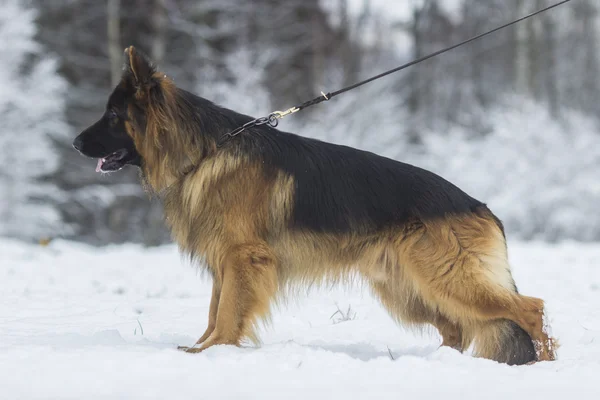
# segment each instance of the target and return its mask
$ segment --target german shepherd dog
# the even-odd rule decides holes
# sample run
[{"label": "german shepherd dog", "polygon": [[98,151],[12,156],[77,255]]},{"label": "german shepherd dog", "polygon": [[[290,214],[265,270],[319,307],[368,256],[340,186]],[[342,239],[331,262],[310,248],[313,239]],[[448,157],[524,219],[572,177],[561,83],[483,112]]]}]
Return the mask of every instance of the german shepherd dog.
[{"label": "german shepherd dog", "polygon": [[442,345],[462,351],[473,345],[474,355],[513,365],[555,359],[555,340],[548,336],[542,299],[520,295],[510,272],[503,224],[485,205],[434,173],[364,151],[286,133],[266,125],[254,127],[219,144],[224,135],[253,119],[215,104],[178,87],[133,46],[125,49],[125,66],[122,79],[109,97],[104,116],[74,139],[73,147],[86,156],[98,159],[97,171],[116,171],[128,164],[138,166],[146,190],[162,198],[166,220],[180,251],[205,265],[213,280],[207,330],[187,352],[199,352],[217,344],[241,345],[243,338],[257,341],[256,324],[268,317],[273,302],[293,289],[324,283],[335,283],[360,276],[395,320],[411,326],[434,325],[443,339]]}]

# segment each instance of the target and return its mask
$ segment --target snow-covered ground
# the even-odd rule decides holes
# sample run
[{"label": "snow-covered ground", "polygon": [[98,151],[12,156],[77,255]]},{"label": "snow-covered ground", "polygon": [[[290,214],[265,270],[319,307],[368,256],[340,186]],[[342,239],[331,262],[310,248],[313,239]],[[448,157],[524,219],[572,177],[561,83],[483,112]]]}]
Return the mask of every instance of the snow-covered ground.
[{"label": "snow-covered ground", "polygon": [[[205,329],[211,283],[180,257],[173,246],[151,249],[127,245],[99,249],[66,242],[54,242],[48,247],[33,246],[2,239],[0,247],[0,399],[204,399],[213,398],[300,399],[368,399],[372,398],[463,399],[600,399],[600,329],[600,245],[523,243],[510,242],[510,255],[517,282],[522,293],[546,299],[554,333],[562,344],[557,362],[511,367],[439,347],[440,339],[434,331],[421,336],[396,326],[366,290],[359,287],[314,291],[275,311],[272,325],[263,330],[261,347],[216,346],[200,354],[186,354],[175,349],[177,345],[191,345]],[[345,312],[351,307],[350,318],[343,321],[337,307]]]}]

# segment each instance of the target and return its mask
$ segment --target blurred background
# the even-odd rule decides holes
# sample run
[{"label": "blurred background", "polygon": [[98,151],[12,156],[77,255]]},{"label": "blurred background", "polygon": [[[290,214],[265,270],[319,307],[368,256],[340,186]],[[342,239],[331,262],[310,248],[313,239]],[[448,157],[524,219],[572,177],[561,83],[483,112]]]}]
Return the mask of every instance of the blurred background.
[{"label": "blurred background", "polygon": [[[151,246],[171,241],[163,223],[161,206],[142,191],[135,168],[108,175],[94,173],[95,161],[82,157],[70,147],[73,138],[102,115],[109,92],[120,77],[125,46],[134,45],[145,51],[178,85],[229,108],[259,117],[355,82],[490,29],[556,1],[552,0],[50,0],[0,0],[0,235],[31,241],[64,238],[100,245],[133,241]],[[596,211],[600,198],[600,109],[598,1],[574,0],[569,4],[447,54],[378,81],[283,120],[279,128],[323,140],[350,145],[433,170],[488,204],[505,223],[510,238],[525,240],[564,241],[600,241],[600,214]]]}]

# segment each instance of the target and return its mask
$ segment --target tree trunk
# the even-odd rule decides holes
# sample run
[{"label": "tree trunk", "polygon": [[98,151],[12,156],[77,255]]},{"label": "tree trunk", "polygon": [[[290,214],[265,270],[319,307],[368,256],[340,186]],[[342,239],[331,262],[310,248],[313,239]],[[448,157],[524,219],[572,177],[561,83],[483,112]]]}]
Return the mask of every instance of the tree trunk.
[{"label": "tree trunk", "polygon": [[350,20],[348,12],[348,0],[339,0],[340,25],[339,38],[341,46],[344,77],[343,85],[346,86],[357,82],[360,59],[360,54],[354,51],[351,39],[351,33]]},{"label": "tree trunk", "polygon": [[120,42],[120,0],[108,0],[107,7],[107,21],[108,43],[108,50],[110,62],[111,84],[114,88],[119,82],[121,77],[121,71],[123,51]]},{"label": "tree trunk", "polygon": [[[422,31],[422,20],[426,11],[424,6],[420,8],[415,7],[413,10],[413,18],[410,31],[412,37],[413,47],[413,59],[418,59],[424,55],[424,43]],[[416,114],[420,109],[421,104],[422,76],[421,72],[423,68],[413,68],[412,73],[410,98],[409,99],[409,108],[412,115]]]},{"label": "tree trunk", "polygon": [[324,51],[323,35],[318,16],[315,12],[311,18],[312,29],[311,30],[312,36],[311,40],[312,52],[312,75],[314,78],[314,83],[316,87],[312,88],[313,92],[317,93],[321,90],[327,90],[321,85],[324,85],[325,57]]},{"label": "tree trunk", "polygon": [[599,70],[597,54],[597,34],[596,19],[598,14],[596,6],[593,2],[586,0],[582,5],[584,11],[581,18],[583,41],[583,47],[585,50],[585,58],[583,68],[583,91],[585,92],[584,101],[584,107],[590,111],[596,113],[598,112],[597,102],[598,94],[598,84],[597,82]]},{"label": "tree trunk", "polygon": [[154,0],[154,7],[151,18],[153,33],[153,39],[151,47],[151,57],[154,63],[159,64],[164,60],[166,49],[166,37],[168,20],[167,13],[166,0]]},{"label": "tree trunk", "polygon": [[560,109],[558,83],[558,79],[556,71],[556,50],[557,46],[556,37],[556,25],[552,15],[548,13],[542,16],[543,32],[545,46],[546,62],[545,80],[546,92],[548,99],[549,112],[554,119],[560,119]]},{"label": "tree trunk", "polygon": [[[528,94],[528,73],[527,40],[528,38],[526,26],[525,24],[517,24],[515,28],[516,38],[515,46],[516,48],[516,54],[514,62],[515,80],[515,91],[522,94]],[[517,0],[515,8],[515,14],[513,15],[514,19],[518,18],[520,15],[524,15],[526,11],[526,8],[524,0]]]},{"label": "tree trunk", "polygon": [[[540,73],[540,64],[539,60],[540,46],[540,42],[538,39],[537,20],[534,18],[526,21],[527,37],[527,42],[526,40],[528,58],[527,67],[527,74],[528,94],[536,100],[540,99],[538,80],[538,73]],[[542,0],[537,0],[535,3],[535,8],[537,9],[541,8]]]}]

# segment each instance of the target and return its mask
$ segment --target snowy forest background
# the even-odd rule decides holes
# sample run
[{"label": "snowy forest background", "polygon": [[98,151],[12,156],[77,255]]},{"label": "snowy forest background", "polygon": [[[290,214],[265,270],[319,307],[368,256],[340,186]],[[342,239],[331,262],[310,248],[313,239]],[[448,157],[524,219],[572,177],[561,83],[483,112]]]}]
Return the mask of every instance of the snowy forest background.
[{"label": "snowy forest background", "polygon": [[[0,0],[0,235],[35,241],[58,237],[100,244],[129,241],[153,245],[169,242],[159,203],[150,201],[138,183],[137,172],[133,167],[108,176],[94,173],[95,161],[80,156],[70,145],[76,134],[100,117],[109,93],[121,72],[123,49],[132,43],[147,52],[177,84],[225,106],[256,116],[291,106],[457,42],[555,2],[549,0],[295,0]],[[510,237],[519,239],[600,241],[600,160],[599,3],[594,0],[573,0],[570,4],[405,71],[283,120],[280,129],[364,149],[436,171],[485,203],[505,222]]]}]

